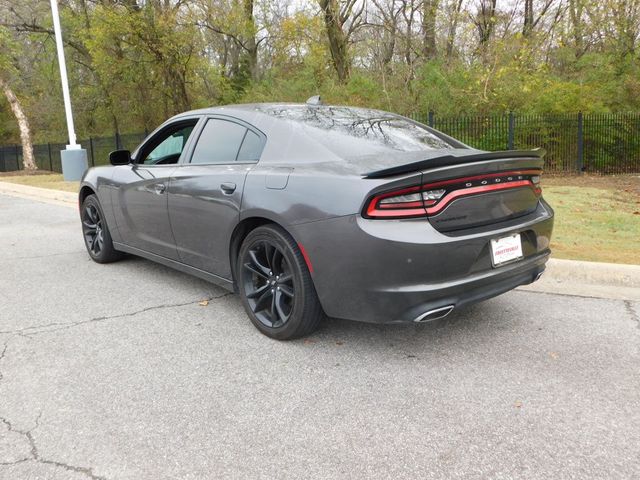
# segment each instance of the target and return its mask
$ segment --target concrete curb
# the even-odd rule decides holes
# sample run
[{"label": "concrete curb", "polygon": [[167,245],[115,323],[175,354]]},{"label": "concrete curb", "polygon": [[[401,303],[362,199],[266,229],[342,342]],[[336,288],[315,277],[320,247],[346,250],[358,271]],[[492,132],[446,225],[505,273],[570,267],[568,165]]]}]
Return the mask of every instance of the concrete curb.
[{"label": "concrete curb", "polygon": [[546,275],[564,283],[602,284],[603,283],[613,286],[629,287],[640,288],[640,265],[618,264],[556,259],[551,259],[547,264]]},{"label": "concrete curb", "polygon": [[78,203],[78,194],[76,193],[30,186],[0,181],[0,193],[13,196],[51,203],[59,204],[76,207]]},{"label": "concrete curb", "polygon": [[[555,259],[551,258],[548,263],[545,273],[540,280],[530,285],[518,288],[522,290],[546,293],[617,299],[619,300],[640,301],[640,265],[629,265]],[[77,207],[78,195],[74,193],[10,183],[0,181],[0,193],[50,203],[67,206]]]},{"label": "concrete curb", "polygon": [[553,259],[548,261],[545,273],[540,280],[532,284],[520,287],[520,290],[532,291],[536,292],[612,299],[634,301],[640,302],[640,265],[632,265]]}]

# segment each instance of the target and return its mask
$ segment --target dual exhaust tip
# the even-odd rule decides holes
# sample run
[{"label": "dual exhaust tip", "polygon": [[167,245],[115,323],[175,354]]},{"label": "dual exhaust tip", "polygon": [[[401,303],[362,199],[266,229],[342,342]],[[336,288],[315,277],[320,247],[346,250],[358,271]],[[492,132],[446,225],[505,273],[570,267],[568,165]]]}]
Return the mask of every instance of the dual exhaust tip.
[{"label": "dual exhaust tip", "polygon": [[454,305],[450,305],[442,307],[436,309],[430,310],[421,314],[414,319],[414,322],[419,323],[423,323],[443,318],[447,316],[454,309]]},{"label": "dual exhaust tip", "polygon": [[[442,307],[436,309],[430,310],[419,315],[413,321],[416,323],[423,323],[431,321],[440,319],[445,317],[454,310],[454,305],[450,305]],[[534,278],[533,282],[534,282],[540,279],[544,272],[539,272]]]}]

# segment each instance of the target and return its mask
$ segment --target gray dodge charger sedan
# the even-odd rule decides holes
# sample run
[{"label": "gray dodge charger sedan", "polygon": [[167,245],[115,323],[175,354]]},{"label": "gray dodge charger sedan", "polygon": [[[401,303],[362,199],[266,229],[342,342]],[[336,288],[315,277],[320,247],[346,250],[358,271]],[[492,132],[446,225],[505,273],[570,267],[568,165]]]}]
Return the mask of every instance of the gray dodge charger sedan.
[{"label": "gray dodge charger sedan", "polygon": [[89,256],[99,263],[114,262],[125,253],[138,255],[194,275],[238,293],[251,321],[262,333],[277,339],[290,339],[311,333],[325,316],[376,323],[425,322],[444,317],[455,308],[483,300],[536,280],[546,267],[554,212],[541,196],[542,150],[490,152],[473,149],[449,136],[404,117],[378,110],[310,104],[250,104],[219,107],[187,112],[171,118],[150,134],[134,152],[120,150],[110,153],[111,166],[91,168],[84,174],[79,195],[82,229]]}]

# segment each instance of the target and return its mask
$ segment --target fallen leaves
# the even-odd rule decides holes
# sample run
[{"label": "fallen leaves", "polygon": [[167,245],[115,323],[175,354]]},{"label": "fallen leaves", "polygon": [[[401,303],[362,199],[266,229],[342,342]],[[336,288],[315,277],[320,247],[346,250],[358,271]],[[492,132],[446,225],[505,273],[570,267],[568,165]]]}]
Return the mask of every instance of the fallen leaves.
[{"label": "fallen leaves", "polygon": [[210,300],[206,299],[201,301],[198,303],[198,305],[203,306],[208,306],[209,302],[209,301]]}]

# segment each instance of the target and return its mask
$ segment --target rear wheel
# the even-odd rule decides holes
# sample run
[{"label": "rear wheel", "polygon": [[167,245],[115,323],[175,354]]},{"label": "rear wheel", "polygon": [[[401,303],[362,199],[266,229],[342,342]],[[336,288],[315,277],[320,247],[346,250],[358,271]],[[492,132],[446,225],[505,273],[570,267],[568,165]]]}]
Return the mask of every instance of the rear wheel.
[{"label": "rear wheel", "polygon": [[314,331],[324,316],[310,274],[303,257],[295,241],[286,231],[274,225],[267,225],[256,228],[247,235],[240,249],[236,271],[239,291],[243,305],[252,322],[263,334],[275,339],[284,340],[302,337]]},{"label": "rear wheel", "polygon": [[81,212],[82,230],[86,248],[91,258],[98,263],[108,263],[116,261],[122,257],[122,253],[115,250],[113,244],[108,227],[104,218],[104,215],[96,195],[88,195],[84,200],[81,207]]}]

